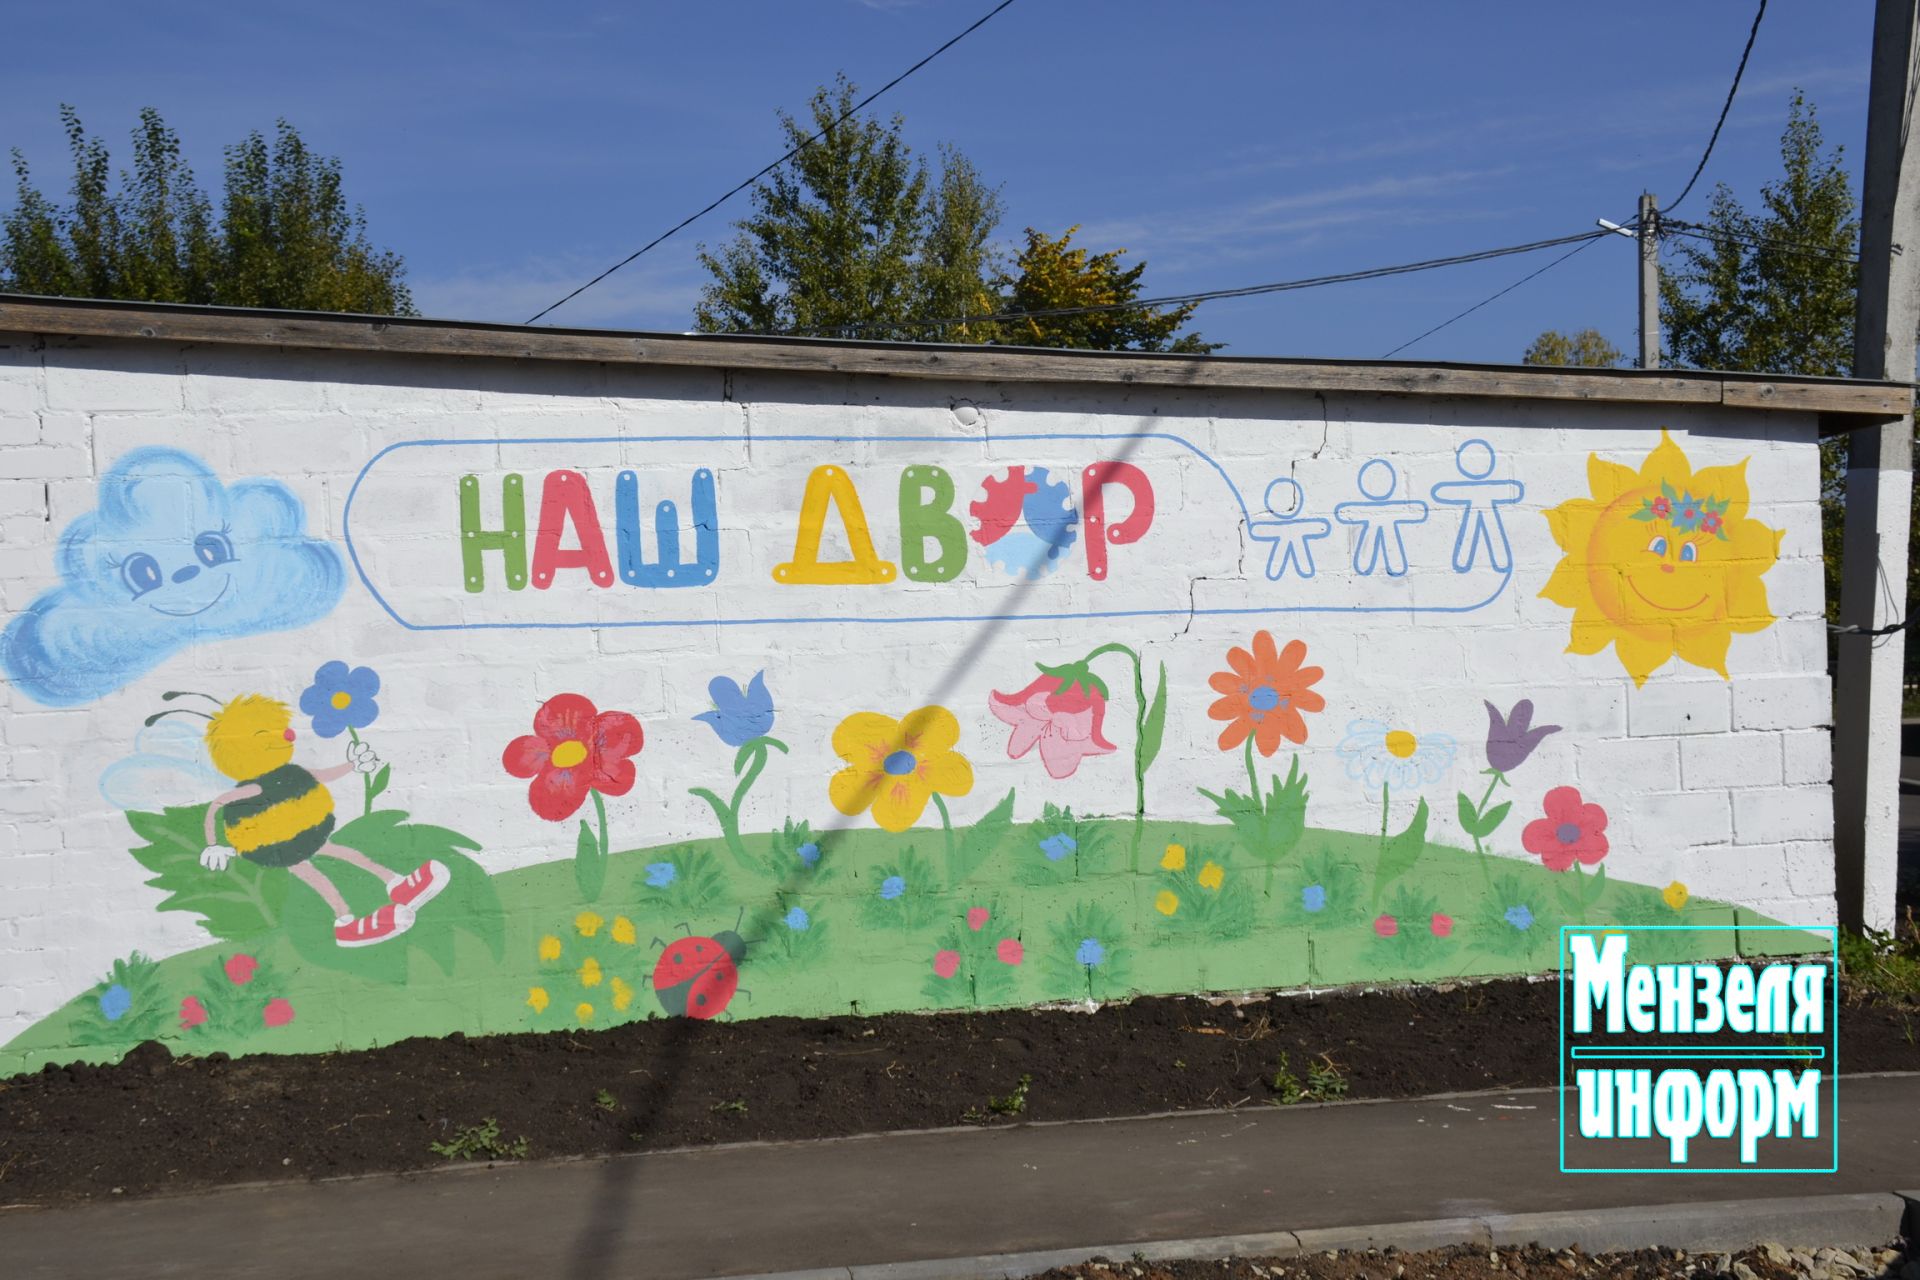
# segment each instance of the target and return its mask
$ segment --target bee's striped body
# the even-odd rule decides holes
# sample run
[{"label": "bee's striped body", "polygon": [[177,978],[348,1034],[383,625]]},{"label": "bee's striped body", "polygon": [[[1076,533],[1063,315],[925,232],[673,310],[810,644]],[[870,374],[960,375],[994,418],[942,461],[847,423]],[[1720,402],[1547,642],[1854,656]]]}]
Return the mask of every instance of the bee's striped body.
[{"label": "bee's striped body", "polygon": [[265,866],[289,867],[308,860],[327,842],[335,827],[332,796],[309,771],[289,762],[249,781],[261,794],[227,804],[222,814],[228,840],[236,851],[254,863]]}]

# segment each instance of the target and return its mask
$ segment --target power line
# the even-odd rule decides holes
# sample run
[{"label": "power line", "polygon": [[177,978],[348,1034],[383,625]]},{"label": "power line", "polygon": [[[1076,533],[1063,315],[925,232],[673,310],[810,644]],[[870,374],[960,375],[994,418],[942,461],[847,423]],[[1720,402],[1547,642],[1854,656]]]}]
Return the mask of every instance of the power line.
[{"label": "power line", "polygon": [[[1577,242],[1599,239],[1612,233],[1596,230],[1510,246],[1415,262],[1316,277],[1103,304],[1022,311],[994,312],[936,320],[868,321],[832,327],[837,336],[872,329],[944,328],[956,325],[1028,319],[1041,319],[1195,304],[1220,299],[1255,296],[1393,276],[1510,256]],[[785,335],[798,334],[800,330],[786,330]]]},{"label": "power line", "polygon": [[1692,175],[1678,197],[1663,209],[1662,213],[1670,212],[1684,201],[1704,170],[1731,109],[1767,6],[1767,0],[1759,0],[1758,7],[1729,91],[1703,153]]},{"label": "power line", "polygon": [[1015,0],[1002,0],[995,7],[907,69],[851,107],[826,128],[813,134],[736,186],[560,299],[529,318],[525,323],[532,324],[613,274],[751,186],[821,138],[827,132],[837,127],[971,34],[1012,4]]},{"label": "power line", "polygon": [[1609,232],[1588,237],[1571,250],[1493,294],[1386,353],[1381,359],[1388,359],[1518,288],[1526,283],[1566,261],[1584,250]]},{"label": "power line", "polygon": [[1662,232],[1676,234],[1711,242],[1725,240],[1760,248],[1769,249],[1851,265],[1859,265],[1858,256],[1837,253],[1809,242],[1789,240],[1777,237],[1755,236],[1685,221],[1661,219]]}]

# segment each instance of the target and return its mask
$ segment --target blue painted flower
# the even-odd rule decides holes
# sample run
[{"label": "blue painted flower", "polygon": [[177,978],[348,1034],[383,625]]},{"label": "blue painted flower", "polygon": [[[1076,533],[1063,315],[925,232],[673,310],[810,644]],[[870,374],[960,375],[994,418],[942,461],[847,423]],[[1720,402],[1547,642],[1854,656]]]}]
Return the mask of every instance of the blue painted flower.
[{"label": "blue painted flower", "polygon": [[1303,910],[1309,913],[1317,913],[1323,910],[1327,903],[1327,895],[1324,886],[1319,884],[1304,886],[1301,892]]},{"label": "blue painted flower", "polygon": [[879,896],[884,900],[893,900],[902,896],[906,889],[906,883],[903,877],[899,875],[892,875],[883,880],[879,890]]},{"label": "blue painted flower", "polygon": [[1039,847],[1049,861],[1058,861],[1063,859],[1077,851],[1077,841],[1071,836],[1062,833],[1050,836],[1040,842]]},{"label": "blue painted flower", "polygon": [[108,1022],[117,1021],[129,1012],[133,1000],[128,989],[123,984],[113,983],[99,996],[99,1009]]},{"label": "blue painted flower", "polygon": [[1106,959],[1106,950],[1098,938],[1088,937],[1080,942],[1075,953],[1076,962],[1088,968],[1097,967]]},{"label": "blue painted flower", "polygon": [[797,932],[807,930],[810,926],[811,922],[809,914],[802,907],[796,906],[787,911],[783,921],[789,929]]},{"label": "blue painted flower", "polygon": [[646,868],[646,884],[652,887],[663,888],[672,884],[677,879],[677,867],[672,861],[662,861],[648,864]]},{"label": "blue painted flower", "polygon": [[716,677],[709,683],[708,692],[715,709],[693,716],[695,720],[708,723],[727,745],[739,747],[770,732],[775,716],[773,702],[764,680],[764,671],[753,676],[744,692],[736,681],[724,676]]},{"label": "blue painted flower", "polygon": [[1534,921],[1533,914],[1528,906],[1521,904],[1508,908],[1504,913],[1504,919],[1516,930],[1524,931],[1530,929]]},{"label": "blue painted flower", "polygon": [[374,722],[380,712],[376,699],[381,683],[376,671],[366,666],[349,668],[344,661],[333,660],[316,669],[313,681],[300,695],[299,706],[302,713],[310,717],[313,731],[321,738],[334,738],[349,729],[365,729]]},{"label": "blue painted flower", "polygon": [[819,863],[821,856],[821,850],[817,843],[809,842],[797,847],[795,851],[797,857],[804,865],[811,868]]}]

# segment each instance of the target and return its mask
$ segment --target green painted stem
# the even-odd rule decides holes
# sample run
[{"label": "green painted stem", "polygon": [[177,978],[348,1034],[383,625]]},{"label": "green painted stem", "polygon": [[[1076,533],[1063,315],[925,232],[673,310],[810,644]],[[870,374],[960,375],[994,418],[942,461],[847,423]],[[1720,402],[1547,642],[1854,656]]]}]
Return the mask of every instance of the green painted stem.
[{"label": "green painted stem", "polygon": [[1144,780],[1146,768],[1144,758],[1144,735],[1148,709],[1144,687],[1143,664],[1137,651],[1122,643],[1112,642],[1097,647],[1081,660],[1081,666],[1089,666],[1099,657],[1109,654],[1123,654],[1131,663],[1135,701],[1134,768],[1136,786],[1136,809],[1130,856],[1131,865],[1136,874],[1141,870],[1139,861],[1145,811]]},{"label": "green painted stem", "polygon": [[948,807],[938,792],[933,792],[931,797],[940,815],[943,827],[948,868],[954,868],[957,855],[954,832]]},{"label": "green painted stem", "polygon": [[1253,756],[1254,750],[1254,737],[1250,730],[1244,744],[1244,760],[1250,787],[1250,799],[1264,812],[1264,803],[1255,769]]},{"label": "green painted stem", "polygon": [[[1483,814],[1497,786],[1506,782],[1504,774],[1495,769],[1490,769],[1491,779],[1487,788],[1475,810],[1476,818]],[[1479,856],[1479,865],[1488,888],[1492,889],[1492,881],[1489,863],[1491,856],[1486,849],[1480,836],[1474,834],[1473,838],[1475,851]]]},{"label": "green painted stem", "polygon": [[[363,816],[371,815],[374,798],[372,790],[373,784],[371,773],[361,773],[364,801]],[[357,732],[352,726],[348,727],[350,739],[357,746],[360,742]]]},{"label": "green painted stem", "polygon": [[600,853],[604,863],[610,852],[606,809],[602,795],[597,789],[591,789],[590,793],[594,799],[598,821],[598,830]]}]

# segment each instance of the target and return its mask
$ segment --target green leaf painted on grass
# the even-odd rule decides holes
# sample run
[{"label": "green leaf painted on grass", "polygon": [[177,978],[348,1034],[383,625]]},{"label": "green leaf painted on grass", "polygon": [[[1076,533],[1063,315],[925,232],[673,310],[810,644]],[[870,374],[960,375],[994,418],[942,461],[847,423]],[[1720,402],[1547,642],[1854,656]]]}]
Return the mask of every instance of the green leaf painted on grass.
[{"label": "green leaf painted on grass", "polygon": [[956,885],[962,882],[989,857],[995,852],[1011,828],[1015,792],[1011,789],[989,812],[978,819],[960,835],[948,869],[948,885]]},{"label": "green leaf painted on grass", "polygon": [[1419,802],[1413,819],[1405,830],[1384,840],[1375,879],[1374,897],[1376,904],[1387,887],[1410,870],[1419,860],[1426,848],[1426,834],[1430,813],[1428,803],[1422,798]]},{"label": "green leaf painted on grass", "polygon": [[605,881],[605,857],[590,824],[583,820],[577,837],[574,867],[576,883],[585,901],[590,903],[598,900]]},{"label": "green leaf painted on grass", "polygon": [[1463,792],[1458,794],[1458,814],[1460,825],[1469,836],[1483,840],[1490,836],[1504,821],[1511,809],[1511,801],[1503,802],[1483,812],[1479,811],[1467,794]]},{"label": "green leaf painted on grass", "polygon": [[173,807],[159,813],[131,811],[125,815],[135,835],[146,843],[128,850],[131,856],[154,876],[145,882],[167,895],[157,909],[195,913],[211,935],[224,940],[253,938],[279,927],[286,898],[289,877],[275,868],[264,868],[242,857],[234,856],[223,871],[209,871],[198,862],[204,847],[205,806]]},{"label": "green leaf painted on grass", "polygon": [[1139,771],[1143,776],[1157,757],[1163,742],[1167,709],[1167,667],[1161,663],[1156,690],[1145,714],[1140,734],[1139,753]]},{"label": "green leaf painted on grass", "polygon": [[375,773],[367,793],[367,801],[369,805],[381,795],[390,786],[391,766],[384,763],[379,770]]}]

